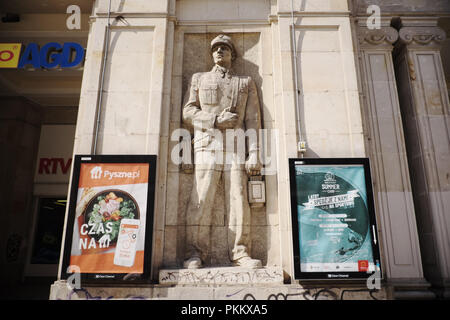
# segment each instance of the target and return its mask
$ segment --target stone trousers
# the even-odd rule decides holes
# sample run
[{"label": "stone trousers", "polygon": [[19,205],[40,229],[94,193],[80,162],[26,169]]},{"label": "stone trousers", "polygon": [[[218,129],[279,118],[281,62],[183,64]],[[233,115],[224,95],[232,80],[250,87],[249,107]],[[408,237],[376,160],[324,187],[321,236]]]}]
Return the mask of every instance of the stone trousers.
[{"label": "stone trousers", "polygon": [[234,261],[245,256],[249,256],[248,252],[248,248],[250,237],[250,231],[251,213],[248,201],[247,190],[248,178],[243,164],[224,164],[220,165],[212,163],[210,164],[195,164],[194,181],[192,191],[186,214],[186,223],[188,227],[186,231],[186,259],[196,256],[205,261],[208,255],[210,245],[212,217],[213,219],[215,205],[214,201],[218,185],[222,176],[224,184],[225,211],[227,215],[226,219],[228,230],[228,249],[230,261]]}]

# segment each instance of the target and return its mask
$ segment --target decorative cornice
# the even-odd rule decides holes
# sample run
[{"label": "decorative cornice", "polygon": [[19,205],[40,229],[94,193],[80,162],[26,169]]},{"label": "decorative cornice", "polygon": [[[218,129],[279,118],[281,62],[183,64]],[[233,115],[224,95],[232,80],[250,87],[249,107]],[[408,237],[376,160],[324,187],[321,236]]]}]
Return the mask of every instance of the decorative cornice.
[{"label": "decorative cornice", "polygon": [[391,46],[397,41],[399,36],[397,30],[391,27],[381,27],[383,28],[370,30],[366,28],[359,28],[358,33],[358,37],[360,45],[365,46],[369,45],[370,46],[378,46],[387,45]]},{"label": "decorative cornice", "polygon": [[110,12],[108,15],[108,12],[97,12],[93,15],[89,17],[92,18],[108,18],[108,16],[112,19],[117,17],[119,16],[127,18],[161,18],[172,19],[172,15],[168,13],[164,12]]},{"label": "decorative cornice", "polygon": [[268,20],[270,24],[275,23],[279,22],[277,21],[279,20],[277,15],[272,15],[272,14],[268,16]]},{"label": "decorative cornice", "polygon": [[241,27],[244,25],[261,26],[270,24],[270,20],[254,19],[247,19],[245,20],[177,20],[177,25],[182,26],[237,26]]},{"label": "decorative cornice", "polygon": [[292,15],[297,18],[298,17],[348,17],[352,14],[351,13],[350,11],[295,11],[293,12],[289,11],[285,12],[279,11],[277,14],[279,18],[292,18]]},{"label": "decorative cornice", "polygon": [[400,29],[399,34],[399,41],[401,44],[411,46],[411,45],[418,46],[433,46],[438,45],[446,39],[446,34],[444,30],[438,27],[434,27],[404,27]]}]

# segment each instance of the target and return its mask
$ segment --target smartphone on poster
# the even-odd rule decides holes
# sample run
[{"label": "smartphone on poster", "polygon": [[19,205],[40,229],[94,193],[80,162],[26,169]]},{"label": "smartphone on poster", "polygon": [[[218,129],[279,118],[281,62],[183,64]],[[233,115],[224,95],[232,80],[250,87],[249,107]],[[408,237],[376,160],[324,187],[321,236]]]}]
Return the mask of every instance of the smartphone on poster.
[{"label": "smartphone on poster", "polygon": [[140,220],[136,219],[122,219],[120,225],[118,238],[114,256],[114,264],[120,266],[129,267],[133,266],[136,254],[136,249],[137,243],[140,227]]}]

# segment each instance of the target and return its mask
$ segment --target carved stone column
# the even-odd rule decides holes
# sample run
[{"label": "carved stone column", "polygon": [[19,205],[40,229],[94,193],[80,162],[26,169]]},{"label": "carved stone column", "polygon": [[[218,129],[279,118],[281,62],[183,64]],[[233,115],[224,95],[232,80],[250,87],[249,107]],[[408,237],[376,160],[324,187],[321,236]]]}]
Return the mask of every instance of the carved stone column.
[{"label": "carved stone column", "polygon": [[396,46],[395,55],[396,72],[409,161],[422,255],[423,265],[425,277],[435,286],[444,290],[444,294],[449,296],[450,280],[450,147],[449,120],[449,101],[440,53],[440,44],[446,37],[445,32],[437,26],[437,18],[412,18],[403,17],[400,24],[399,41]]},{"label": "carved stone column", "polygon": [[361,57],[362,80],[367,109],[365,110],[366,130],[366,141],[371,161],[377,215],[380,233],[382,255],[385,273],[388,283],[394,287],[398,297],[412,296],[433,297],[432,292],[426,291],[429,285],[423,277],[420,248],[414,209],[414,205],[408,167],[408,162],[397,90],[392,56],[393,44],[398,40],[398,32],[390,26],[390,19],[383,19],[381,28],[372,30],[366,29],[365,20],[361,21],[358,30],[358,34]]}]

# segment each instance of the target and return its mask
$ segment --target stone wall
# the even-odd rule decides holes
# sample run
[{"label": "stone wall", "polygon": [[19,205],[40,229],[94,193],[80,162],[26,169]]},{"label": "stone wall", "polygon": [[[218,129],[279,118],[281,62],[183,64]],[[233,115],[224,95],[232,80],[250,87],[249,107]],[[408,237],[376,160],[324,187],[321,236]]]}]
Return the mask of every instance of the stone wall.
[{"label": "stone wall", "polygon": [[[295,1],[293,10],[289,0],[202,1],[198,0],[161,1],[155,6],[143,1],[112,1],[112,27],[102,100],[99,96],[108,1],[97,0],[93,14],[84,74],[74,153],[89,153],[93,151],[103,154],[121,153],[130,154],[149,153],[158,155],[158,167],[152,260],[153,280],[157,280],[159,269],[181,267],[184,249],[185,211],[192,183],[192,174],[183,172],[180,166],[172,162],[171,153],[180,140],[172,138],[172,133],[181,127],[181,112],[188,79],[195,71],[209,71],[212,65],[208,45],[211,39],[219,33],[229,34],[236,43],[238,55],[234,68],[237,74],[250,75],[255,80],[260,100],[264,128],[276,133],[268,148],[274,166],[264,178],[266,185],[266,207],[252,210],[252,254],[268,267],[282,267],[285,282],[293,282],[292,223],[290,209],[288,158],[301,157],[298,147],[299,140],[307,141],[306,157],[372,157],[377,201],[377,215],[383,250],[383,263],[388,277],[398,278],[422,289],[428,285],[424,281],[408,169],[393,63],[391,54],[398,35],[389,22],[384,22],[382,33],[367,34],[364,28],[355,24],[350,11],[357,3],[344,0],[309,0]],[[223,201],[219,196],[216,203],[213,231],[215,245],[211,259],[212,265],[225,263],[226,249],[223,245],[225,236]],[[391,11],[411,10],[411,3],[374,1]],[[446,1],[437,1],[435,10],[447,10]],[[414,1],[414,9],[426,8],[429,3]],[[93,149],[96,129],[99,133],[98,150]],[[361,2],[359,8],[364,8],[369,3]],[[100,109],[94,108],[101,99]]]},{"label": "stone wall", "polygon": [[[375,1],[381,8],[381,28],[373,30],[367,27],[364,10],[359,10],[357,31],[359,35],[361,66],[367,111],[364,112],[368,130],[367,143],[374,170],[374,183],[377,211],[385,228],[381,232],[388,277],[398,290],[407,287],[414,290],[426,287],[428,282],[437,288],[448,287],[448,247],[443,243],[448,242],[447,226],[450,221],[447,214],[448,200],[448,183],[444,180],[449,171],[449,135],[447,126],[449,105],[445,71],[447,62],[441,58],[447,55],[445,31],[439,27],[447,24],[450,3],[435,1],[392,2]],[[368,5],[360,1],[361,9]]]},{"label": "stone wall", "polygon": [[[208,44],[218,33],[225,33],[233,38],[238,55],[232,69],[238,74],[249,75],[255,80],[261,104],[263,128],[270,131],[265,152],[270,159],[269,174],[264,177],[266,185],[266,207],[252,210],[252,254],[268,266],[286,265],[290,269],[289,258],[291,254],[289,234],[290,210],[286,203],[288,193],[287,174],[287,149],[283,150],[275,142],[287,143],[286,137],[291,141],[288,146],[291,156],[297,157],[297,139],[294,78],[292,55],[293,50],[290,39],[291,19],[286,10],[290,10],[289,2],[278,1],[277,7],[266,2],[257,2],[250,11],[242,10],[255,3],[250,1],[221,3],[212,1],[205,3],[191,0],[177,1],[176,11],[177,23],[174,29],[174,51],[172,67],[172,86],[169,134],[180,128],[181,110],[188,81],[194,72],[210,70],[213,65]],[[298,52],[298,70],[302,132],[308,144],[307,157],[356,157],[365,155],[355,65],[355,59],[349,18],[316,16],[308,13],[306,17],[296,18],[296,44]],[[192,184],[192,174],[186,174],[168,159],[164,254],[163,265],[167,267],[180,266],[183,258],[184,236],[184,216]],[[304,0],[298,10],[313,12],[318,8],[324,12],[330,11],[332,16],[342,14],[347,9],[345,1],[323,2],[319,6]],[[226,227],[224,223],[223,199],[219,196],[216,203],[215,224],[213,228],[214,244],[226,243]],[[214,248],[211,262],[221,264],[227,261],[226,247],[220,245]],[[276,10],[287,13],[273,20],[267,18]],[[168,156],[179,141],[169,141]],[[334,114],[329,118],[322,118],[327,113]],[[284,188],[280,195],[280,184]],[[180,191],[175,194],[176,187]]]},{"label": "stone wall", "polygon": [[[287,161],[288,157],[298,157],[297,142],[299,133],[297,129],[294,78],[299,77],[301,100],[298,111],[301,119],[301,132],[308,145],[307,157],[364,157],[365,152],[357,82],[356,64],[347,1],[296,1],[294,10],[301,12],[292,22],[290,1],[207,1],[185,0],[176,1],[158,2],[158,7],[146,5],[141,1],[111,1],[112,17],[102,96],[98,94],[101,84],[107,10],[106,1],[96,1],[87,51],[74,153],[127,154],[152,153],[158,155],[158,169],[153,259],[154,277],[160,267],[179,266],[183,255],[184,235],[184,213],[191,186],[192,176],[181,171],[179,166],[171,162],[170,156],[176,141],[171,140],[172,133],[180,127],[182,103],[187,81],[194,72],[209,70],[212,65],[208,45],[211,39],[219,33],[229,34],[235,40],[238,56],[233,69],[237,74],[250,75],[255,81],[261,103],[263,128],[271,130],[275,140],[268,139],[267,151],[272,161],[269,175],[265,175],[266,189],[266,207],[253,210],[252,225],[252,253],[266,265],[284,267],[288,279],[292,274],[292,250]],[[214,232],[216,244],[224,243],[225,231],[222,200],[218,198]],[[212,262],[222,264],[225,256],[224,246],[218,245],[213,251]],[[294,21],[298,67],[294,72],[291,28]],[[97,147],[94,151],[96,132],[98,131]],[[120,14],[123,19],[113,19]]]}]

